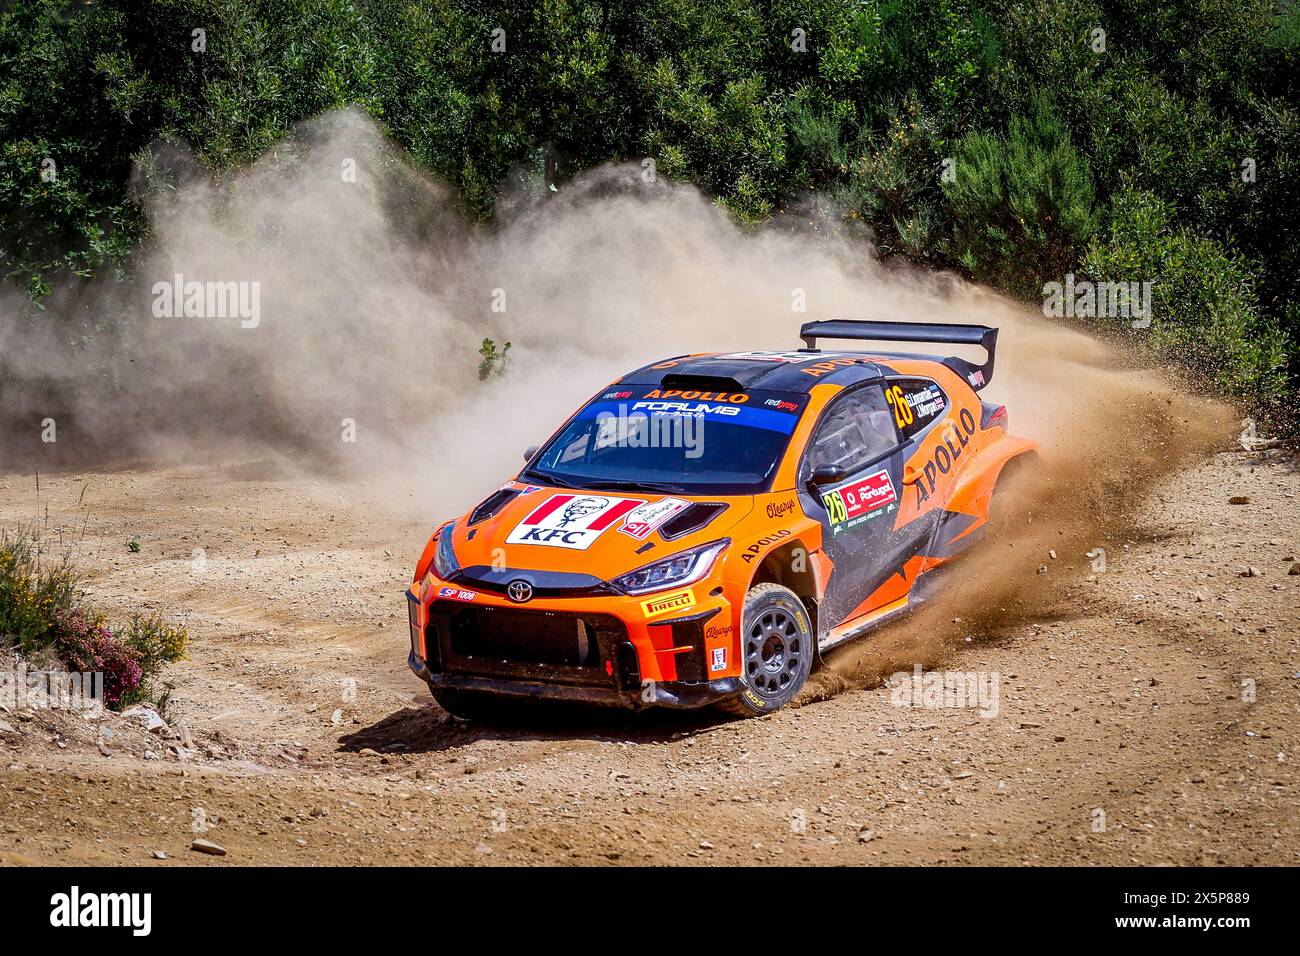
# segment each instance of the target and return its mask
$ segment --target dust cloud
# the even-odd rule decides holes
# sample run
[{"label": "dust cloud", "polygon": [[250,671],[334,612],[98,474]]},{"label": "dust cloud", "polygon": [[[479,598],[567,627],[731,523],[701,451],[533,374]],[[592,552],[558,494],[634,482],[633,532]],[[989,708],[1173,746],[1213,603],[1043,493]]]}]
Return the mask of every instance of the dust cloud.
[{"label": "dust cloud", "polygon": [[[968,575],[958,582],[975,604],[997,608],[1039,563],[1040,535],[1070,536],[1076,550],[1130,505],[1149,481],[1225,433],[1226,412],[1186,394],[1109,347],[951,276],[889,267],[875,259],[864,237],[819,215],[813,202],[756,231],[741,230],[694,187],[645,179],[640,164],[599,168],[552,192],[518,187],[504,197],[492,227],[470,225],[447,188],[419,174],[363,115],[348,112],[319,117],[245,171],[216,178],[175,147],[162,148],[138,170],[135,185],[153,228],[128,280],[59,289],[45,313],[20,317],[14,296],[0,302],[0,468],[11,471],[259,460],[276,469],[365,476],[416,502],[423,515],[449,514],[466,507],[517,469],[523,447],[543,441],[574,407],[623,372],[655,359],[687,352],[795,347],[801,322],[826,317],[986,323],[1002,328],[996,375],[985,396],[1008,404],[1013,431],[1042,441],[1047,468],[1002,546],[1009,571]],[[173,317],[157,290],[181,282],[236,283],[255,292],[256,314]],[[511,346],[505,375],[478,380],[478,347],[484,336]],[[908,660],[931,649],[912,640],[899,647]],[[39,440],[46,419],[56,420],[57,442]]]}]

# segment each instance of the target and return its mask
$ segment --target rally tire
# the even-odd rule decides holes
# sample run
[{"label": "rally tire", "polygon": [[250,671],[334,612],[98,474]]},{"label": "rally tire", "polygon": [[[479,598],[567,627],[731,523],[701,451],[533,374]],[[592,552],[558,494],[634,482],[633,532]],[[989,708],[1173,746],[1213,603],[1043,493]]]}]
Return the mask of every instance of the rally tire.
[{"label": "rally tire", "polygon": [[745,598],[740,639],[740,657],[745,688],[737,695],[717,704],[720,709],[735,716],[752,717],[774,712],[794,698],[804,686],[811,671],[816,653],[816,642],[809,613],[800,598],[788,588],[772,583],[763,583],[750,588]]}]

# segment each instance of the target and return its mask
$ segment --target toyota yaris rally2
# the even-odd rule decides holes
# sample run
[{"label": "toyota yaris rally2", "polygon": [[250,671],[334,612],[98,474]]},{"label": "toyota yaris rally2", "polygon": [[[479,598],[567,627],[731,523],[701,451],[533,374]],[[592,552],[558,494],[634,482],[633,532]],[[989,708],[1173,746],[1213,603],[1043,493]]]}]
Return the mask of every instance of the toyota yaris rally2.
[{"label": "toyota yaris rally2", "polygon": [[[804,349],[677,356],[639,368],[598,392],[541,447],[528,450],[524,469],[462,516],[436,527],[416,566],[408,598],[411,667],[447,712],[471,719],[489,719],[522,700],[550,698],[619,706],[693,708],[714,703],[737,715],[767,714],[794,699],[823,653],[922,601],[936,574],[978,538],[1008,470],[1037,454],[1034,442],[1010,434],[1007,410],[978,397],[992,375],[998,330],[981,326],[830,320],[803,326]],[[817,349],[818,339],[980,345],[987,357],[981,365],[955,356]]]}]

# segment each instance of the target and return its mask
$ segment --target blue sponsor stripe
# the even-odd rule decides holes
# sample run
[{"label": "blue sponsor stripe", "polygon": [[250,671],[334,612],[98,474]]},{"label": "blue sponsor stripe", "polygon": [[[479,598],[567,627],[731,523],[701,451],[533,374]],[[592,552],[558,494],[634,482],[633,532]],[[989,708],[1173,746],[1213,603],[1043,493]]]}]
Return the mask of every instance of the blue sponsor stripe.
[{"label": "blue sponsor stripe", "polygon": [[[578,414],[578,420],[589,420],[604,414],[626,417],[633,415],[644,415],[655,418],[676,418],[685,415],[699,414],[705,421],[737,424],[787,434],[792,433],[798,418],[798,414],[781,412],[769,409],[721,403],[707,403],[687,400],[682,403],[691,406],[705,405],[705,410],[699,413],[676,411],[656,411],[633,408],[640,402],[680,401],[655,399],[629,399],[623,400],[591,403]],[[731,414],[733,408],[737,413]]]}]

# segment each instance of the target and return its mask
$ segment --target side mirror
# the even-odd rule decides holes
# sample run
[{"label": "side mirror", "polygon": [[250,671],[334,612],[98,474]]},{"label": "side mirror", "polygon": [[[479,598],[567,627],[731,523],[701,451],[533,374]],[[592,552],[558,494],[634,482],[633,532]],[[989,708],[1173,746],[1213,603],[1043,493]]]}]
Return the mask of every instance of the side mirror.
[{"label": "side mirror", "polygon": [[922,472],[909,464],[904,467],[902,480],[905,485],[917,482],[922,476]]},{"label": "side mirror", "polygon": [[847,471],[842,466],[826,463],[815,466],[810,477],[811,483],[818,487],[838,482],[847,477]]},{"label": "side mirror", "polygon": [[529,463],[539,450],[539,446],[536,445],[530,446],[524,451],[523,459],[525,463]]}]

